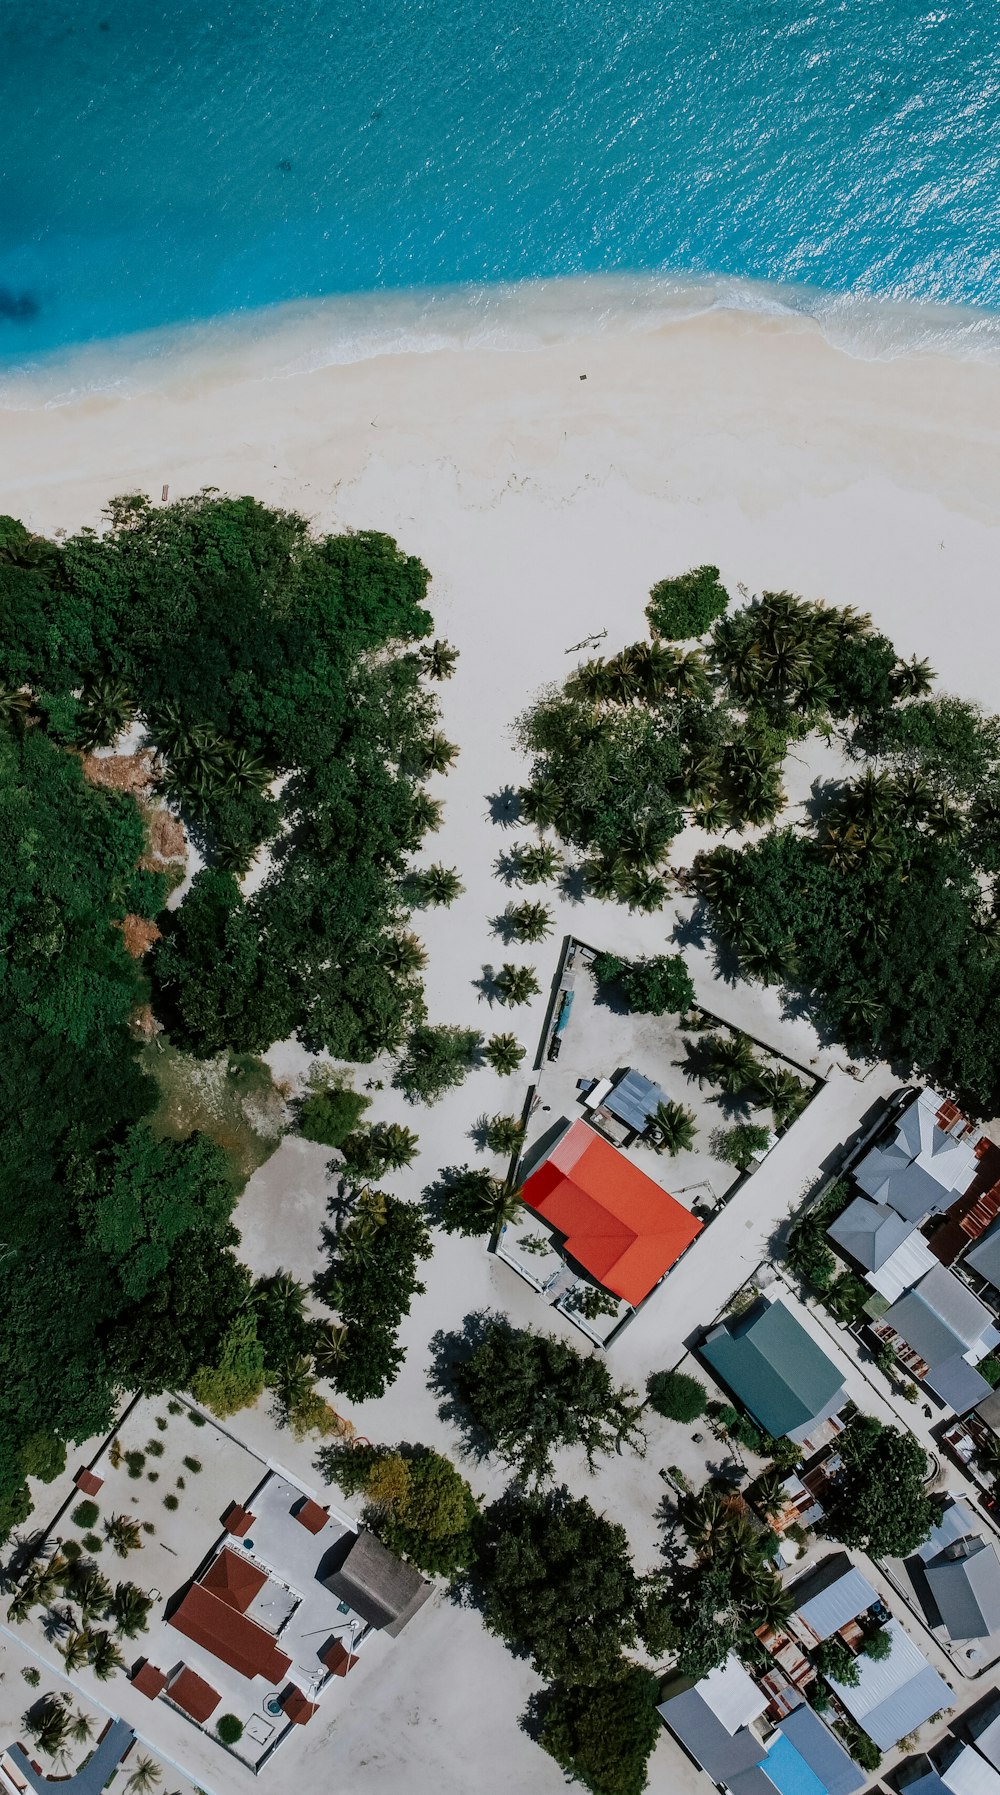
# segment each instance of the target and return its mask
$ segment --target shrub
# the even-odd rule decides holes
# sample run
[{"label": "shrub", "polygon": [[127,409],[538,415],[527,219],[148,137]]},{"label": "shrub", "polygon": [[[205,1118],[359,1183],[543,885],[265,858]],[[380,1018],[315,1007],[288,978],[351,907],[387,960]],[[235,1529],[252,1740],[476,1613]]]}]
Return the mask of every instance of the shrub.
[{"label": "shrub", "polygon": [[652,589],[646,611],[652,632],[669,640],[683,641],[702,636],[725,611],[729,601],[729,595],[719,581],[719,568],[706,565],[692,569],[681,575],[659,581]]},{"label": "shrub", "polygon": [[188,1417],[192,1424],[198,1427],[202,1427],[206,1425],[206,1418],[197,1411],[191,1410],[188,1413]]},{"label": "shrub", "polygon": [[822,1641],[813,1651],[813,1659],[820,1673],[848,1687],[855,1687],[860,1683],[861,1672],[853,1654],[842,1640],[834,1638]]},{"label": "shrub", "polygon": [[598,984],[611,983],[620,978],[627,968],[628,962],[613,953],[607,952],[601,952],[596,955],[592,963],[592,969],[594,977]]},{"label": "shrub", "polygon": [[92,1529],[99,1516],[99,1505],[89,1498],[82,1501],[72,1510],[71,1519],[76,1526],[82,1529]]},{"label": "shrub", "polygon": [[461,1084],[480,1057],[482,1038],[478,1031],[457,1026],[421,1024],[411,1031],[393,1081],[410,1102],[435,1103],[450,1089]]},{"label": "shrub", "polygon": [[81,1544],[89,1553],[94,1554],[100,1552],[103,1548],[103,1541],[101,1537],[92,1532],[85,1535]]},{"label": "shrub", "polygon": [[174,1399],[168,1400],[168,1412],[173,1415],[180,1415],[183,1411],[183,1405]]},{"label": "shrub", "polygon": [[83,1548],[80,1542],[72,1538],[63,1542],[60,1549],[64,1558],[72,1563],[81,1557]]},{"label": "shrub", "polygon": [[161,1416],[156,1416],[156,1426],[158,1430],[162,1431],[166,1430],[168,1423],[166,1418]]},{"label": "shrub", "polygon": [[718,1131],[713,1134],[711,1144],[714,1155],[725,1163],[731,1164],[741,1172],[746,1172],[753,1163],[755,1154],[766,1151],[770,1137],[769,1130],[764,1124],[740,1123],[727,1130]]},{"label": "shrub", "polygon": [[243,1725],[233,1714],[225,1714],[216,1722],[216,1731],[220,1741],[227,1745],[232,1745],[238,1742],[243,1734]]},{"label": "shrub", "polygon": [[29,1686],[34,1688],[39,1686],[40,1680],[40,1672],[36,1666],[26,1666],[22,1668],[21,1674],[24,1680]]},{"label": "shrub", "polygon": [[146,1473],[147,1480],[154,1483],[159,1480],[159,1473],[160,1472],[153,1470]]},{"label": "shrub", "polygon": [[[263,1391],[265,1380],[263,1347],[257,1337],[255,1312],[246,1310],[235,1316],[223,1336],[217,1366],[202,1365],[195,1372],[190,1384],[193,1394],[222,1419],[254,1403]],[[203,1426],[203,1419],[191,1411],[191,1420]]]},{"label": "shrub", "polygon": [[1000,1360],[994,1354],[990,1354],[980,1362],[977,1368],[981,1376],[995,1389],[1000,1382]]},{"label": "shrub", "polygon": [[52,1434],[45,1431],[36,1431],[25,1440],[16,1455],[19,1469],[23,1477],[31,1477],[45,1483],[53,1482],[66,1468],[66,1449],[64,1443]]},{"label": "shrub", "polygon": [[140,1478],[145,1465],[145,1454],[139,1450],[130,1450],[123,1455],[130,1479],[136,1480]]},{"label": "shrub", "polygon": [[183,1462],[185,1467],[194,1474],[200,1473],[202,1469],[202,1463],[197,1458],[190,1456],[185,1456]]},{"label": "shrub", "polygon": [[345,1140],[356,1128],[364,1112],[369,1106],[369,1098],[348,1088],[335,1087],[312,1091],[303,1101],[299,1111],[299,1130],[304,1138],[332,1148],[340,1148]]},{"label": "shrub", "polygon": [[621,980],[630,1010],[644,1014],[682,1014],[689,1009],[694,1000],[694,986],[681,955],[661,955],[637,962],[626,969]]},{"label": "shrub", "polygon": [[867,1636],[860,1647],[862,1653],[876,1662],[885,1660],[892,1654],[892,1639],[890,1634],[882,1628],[878,1628]]},{"label": "shrub", "polygon": [[155,1527],[153,1523],[148,1521],[145,1521],[141,1523],[143,1532],[150,1536],[155,1535]]},{"label": "shrub", "polygon": [[163,1504],[165,1508],[172,1512],[177,1510],[179,1506],[179,1501],[177,1496],[170,1492],[163,1499]]},{"label": "shrub", "polygon": [[647,1382],[647,1391],[650,1404],[657,1413],[666,1418],[685,1423],[693,1422],[705,1413],[707,1398],[705,1386],[696,1378],[676,1371],[664,1371],[652,1374]]},{"label": "shrub", "polygon": [[158,1458],[163,1456],[164,1452],[164,1446],[162,1442],[156,1439],[152,1439],[147,1442],[146,1450],[149,1455]]}]

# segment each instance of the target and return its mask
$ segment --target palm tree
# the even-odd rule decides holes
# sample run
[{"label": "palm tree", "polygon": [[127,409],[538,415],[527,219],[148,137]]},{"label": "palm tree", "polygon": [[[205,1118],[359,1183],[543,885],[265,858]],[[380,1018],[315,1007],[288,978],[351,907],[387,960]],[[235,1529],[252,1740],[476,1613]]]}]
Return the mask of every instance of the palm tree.
[{"label": "palm tree", "polygon": [[93,1565],[76,1570],[70,1581],[70,1596],[80,1610],[81,1618],[85,1624],[94,1619],[100,1619],[108,1614],[113,1598],[113,1593],[107,1580]]},{"label": "palm tree", "polygon": [[683,764],[681,775],[681,789],[684,802],[696,806],[717,798],[722,771],[721,757],[716,749],[705,750],[697,749],[689,753]]},{"label": "palm tree", "polygon": [[713,1556],[726,1547],[732,1534],[736,1515],[738,1511],[733,1498],[706,1487],[696,1494],[687,1495],[678,1503],[678,1512],[685,1535],[699,1557]]},{"label": "palm tree", "polygon": [[507,904],[503,920],[506,933],[515,940],[527,943],[538,943],[550,933],[553,925],[552,912],[542,903],[525,902],[520,904]]},{"label": "palm tree", "polygon": [[517,1116],[496,1115],[483,1121],[483,1137],[487,1148],[495,1154],[509,1156],[520,1151],[525,1139],[525,1125]]},{"label": "palm tree", "polygon": [[72,1570],[71,1562],[58,1549],[53,1552],[45,1565],[35,1568],[35,1578],[39,1601],[45,1604],[50,1604],[64,1591]]},{"label": "palm tree", "polygon": [[432,731],[430,735],[417,745],[421,768],[424,773],[446,773],[457,758],[458,748],[439,731]]},{"label": "palm tree", "polygon": [[92,1718],[81,1711],[77,1711],[70,1716],[69,1723],[69,1735],[73,1742],[81,1745],[86,1743],[92,1738],[94,1730],[94,1723]]},{"label": "palm tree", "polygon": [[729,807],[721,797],[707,797],[692,806],[691,815],[694,822],[709,834],[716,834],[730,827],[732,823],[732,816]]},{"label": "palm tree", "polygon": [[484,1214],[489,1218],[490,1232],[496,1232],[503,1226],[517,1221],[524,1206],[520,1191],[508,1182],[492,1179],[483,1200]]},{"label": "palm tree", "polygon": [[333,1380],[342,1357],[347,1338],[347,1326],[341,1323],[324,1323],[318,1327],[314,1337],[313,1354],[313,1364],[316,1374],[329,1380]]},{"label": "palm tree", "polygon": [[786,1507],[788,1502],[788,1497],[784,1487],[784,1477],[778,1467],[772,1464],[765,1469],[755,1481],[750,1492],[751,1497],[762,1514],[769,1520],[778,1518]]},{"label": "palm tree", "polygon": [[610,663],[600,656],[580,665],[566,680],[566,689],[570,696],[577,696],[592,701],[601,702],[611,698],[616,688],[616,674]]},{"label": "palm tree", "polygon": [[768,985],[780,982],[794,976],[796,967],[795,958],[795,944],[790,941],[765,945],[755,936],[746,933],[739,941],[739,956],[741,968],[746,977]]},{"label": "palm tree", "polygon": [[808,1107],[810,1093],[788,1068],[761,1067],[755,1077],[755,1089],[771,1109],[776,1129],[783,1129]]},{"label": "palm tree", "polygon": [[60,1649],[67,1673],[71,1674],[90,1661],[93,1634],[84,1628],[73,1632]]},{"label": "palm tree", "polygon": [[483,1047],[484,1058],[499,1075],[509,1075],[515,1072],[525,1056],[525,1050],[514,1035],[509,1033],[499,1033],[490,1037]]},{"label": "palm tree", "polygon": [[450,679],[453,675],[460,652],[445,640],[435,639],[432,644],[423,646],[420,651],[420,658],[429,677],[438,681]]},{"label": "palm tree", "polygon": [[619,870],[615,864],[601,858],[595,858],[582,862],[581,869],[589,891],[596,898],[602,901],[612,901],[618,896]]},{"label": "palm tree", "polygon": [[235,794],[247,790],[260,790],[267,780],[268,770],[264,762],[245,747],[227,742],[223,751],[222,786],[225,791]]},{"label": "palm tree", "polygon": [[965,826],[961,812],[954,806],[940,800],[929,812],[927,816],[928,831],[933,838],[947,845],[955,845],[963,839]]},{"label": "palm tree", "polygon": [[312,1359],[304,1355],[299,1355],[283,1363],[276,1379],[276,1390],[279,1402],[286,1415],[299,1407],[311,1395],[314,1385]]},{"label": "palm tree", "polygon": [[672,1156],[691,1148],[697,1133],[694,1113],[672,1099],[659,1103],[647,1123],[647,1135],[657,1152],[666,1151]]},{"label": "palm tree", "polygon": [[449,906],[465,889],[456,869],[446,868],[442,863],[435,863],[417,875],[418,889],[424,902],[435,907]]},{"label": "palm tree", "polygon": [[117,1670],[125,1669],[125,1659],[108,1631],[99,1631],[93,1635],[91,1650],[91,1667],[100,1681],[110,1680]]},{"label": "palm tree", "polygon": [[743,1599],[757,1625],[776,1631],[780,1629],[795,1609],[795,1599],[772,1571],[762,1571],[755,1577],[747,1579]]},{"label": "palm tree", "polygon": [[935,676],[928,660],[918,660],[914,657],[908,662],[898,662],[892,677],[892,682],[897,695],[902,698],[924,698],[930,693]]},{"label": "palm tree", "polygon": [[698,650],[683,652],[676,649],[674,661],[666,683],[679,700],[703,700],[708,697],[711,690],[711,681],[703,654]]},{"label": "palm tree", "polygon": [[0,723],[19,730],[25,726],[32,709],[33,701],[31,692],[23,688],[16,688],[0,683]]},{"label": "palm tree", "polygon": [[34,1607],[49,1598],[43,1596],[40,1585],[40,1572],[37,1566],[31,1568],[22,1579],[8,1608],[7,1617],[12,1624],[23,1624]]},{"label": "palm tree", "polygon": [[662,907],[669,893],[667,881],[663,876],[637,870],[619,873],[616,883],[617,896],[632,909],[648,914]]},{"label": "palm tree", "polygon": [[515,1007],[528,1003],[532,998],[540,993],[541,988],[533,968],[520,966],[507,962],[502,965],[493,982],[497,993],[503,1003],[511,1007]]},{"label": "palm tree", "polygon": [[140,1757],[136,1762],[135,1767],[127,1780],[126,1787],[136,1795],[147,1795],[161,1782],[163,1773],[161,1766],[149,1757]]},{"label": "palm tree", "polygon": [[558,823],[565,809],[565,797],[560,787],[552,779],[543,779],[536,784],[522,788],[519,793],[523,813],[527,821],[539,828],[554,826]]},{"label": "palm tree", "polygon": [[410,1165],[418,1149],[419,1137],[405,1126],[394,1122],[375,1124],[370,1131],[370,1137],[382,1170],[402,1170]]},{"label": "palm tree", "polygon": [[381,963],[388,972],[400,978],[410,978],[422,971],[427,963],[426,951],[416,935],[410,932],[388,935],[382,942]]},{"label": "palm tree", "polygon": [[624,681],[634,695],[653,703],[672,687],[677,663],[677,652],[665,645],[644,640],[625,648],[619,657]]},{"label": "palm tree", "polygon": [[440,827],[443,818],[444,806],[440,800],[433,798],[421,789],[413,792],[410,802],[409,825],[406,834],[405,845],[412,848],[417,846],[425,833],[434,832]]},{"label": "palm tree", "polygon": [[77,737],[80,747],[86,750],[109,745],[130,725],[136,715],[136,706],[124,681],[115,675],[105,672],[93,677],[84,688],[81,699],[81,728]]},{"label": "palm tree", "polygon": [[60,1756],[65,1749],[69,1735],[70,1723],[65,1706],[54,1696],[47,1696],[43,1702],[24,1716],[24,1727],[38,1749],[50,1756]]},{"label": "palm tree", "polygon": [[739,1095],[756,1081],[759,1068],[750,1039],[739,1031],[730,1035],[708,1037],[702,1044],[704,1060],[710,1079],[729,1095]]},{"label": "palm tree", "polygon": [[132,1582],[117,1584],[114,1601],[114,1611],[117,1630],[122,1637],[133,1639],[147,1628],[149,1614],[153,1605],[151,1597]]},{"label": "palm tree", "polygon": [[117,1555],[123,1558],[128,1556],[130,1552],[141,1549],[143,1543],[140,1523],[130,1516],[113,1514],[105,1522],[104,1527],[105,1535]]},{"label": "palm tree", "polygon": [[524,884],[532,885],[550,882],[559,876],[563,866],[563,857],[554,847],[546,843],[538,843],[519,850],[516,857],[517,874]]}]

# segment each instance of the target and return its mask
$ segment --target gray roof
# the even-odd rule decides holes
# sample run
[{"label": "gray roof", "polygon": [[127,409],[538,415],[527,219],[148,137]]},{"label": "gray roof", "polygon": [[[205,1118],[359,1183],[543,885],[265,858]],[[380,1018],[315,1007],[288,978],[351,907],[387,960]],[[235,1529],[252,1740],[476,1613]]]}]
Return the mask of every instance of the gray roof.
[{"label": "gray roof", "polygon": [[116,1719],[109,1726],[85,1765],[74,1774],[54,1779],[43,1773],[36,1772],[20,1744],[14,1744],[8,1748],[7,1754],[29,1787],[40,1795],[49,1795],[57,1785],[61,1795],[101,1795],[126,1754],[135,1742],[135,1734],[123,1719]]},{"label": "gray roof", "polygon": [[883,1317],[931,1368],[962,1354],[980,1340],[991,1319],[990,1312],[961,1281],[943,1266],[937,1266],[922,1278],[919,1284],[888,1309]]},{"label": "gray roof", "polygon": [[991,1389],[988,1395],[976,1404],[976,1412],[983,1422],[996,1433],[1000,1434],[1000,1389]]},{"label": "gray roof", "polygon": [[799,1584],[794,1592],[799,1618],[807,1624],[820,1640],[826,1639],[856,1617],[866,1612],[878,1599],[877,1593],[843,1552],[828,1558]]},{"label": "gray roof", "polygon": [[957,1195],[965,1192],[974,1177],[976,1164],[972,1145],[937,1127],[936,1116],[942,1101],[938,1093],[924,1089],[897,1120],[895,1138],[888,1144],[874,1147],[853,1171],[856,1182],[867,1195],[890,1206],[911,1223],[947,1208]]},{"label": "gray roof", "polygon": [[778,1722],[779,1727],[822,1784],[827,1795],[852,1795],[866,1784],[868,1777],[856,1764],[820,1717],[804,1702]]},{"label": "gray roof", "polygon": [[714,1781],[735,1787],[734,1777],[763,1763],[767,1750],[750,1730],[742,1726],[734,1733],[729,1732],[694,1687],[660,1703],[658,1710],[669,1728],[696,1761]]},{"label": "gray roof", "polygon": [[956,1542],[926,1566],[925,1573],[933,1598],[951,1639],[960,1640],[985,1638],[1000,1628],[1000,1560],[993,1545],[980,1536],[964,1542]]},{"label": "gray roof", "polygon": [[865,1196],[854,1199],[827,1229],[827,1235],[845,1253],[852,1258],[865,1270],[876,1270],[885,1263],[912,1232],[912,1227],[892,1208],[872,1201]]},{"label": "gray roof", "polygon": [[930,1370],[924,1381],[956,1414],[963,1415],[976,1406],[991,1389],[986,1379],[959,1354]]},{"label": "gray roof", "polygon": [[928,1769],[912,1781],[899,1784],[903,1795],[950,1795],[946,1785],[935,1770]]},{"label": "gray roof", "polygon": [[861,1653],[855,1660],[861,1681],[855,1686],[844,1685],[831,1676],[828,1680],[848,1712],[882,1751],[888,1751],[903,1737],[917,1728],[934,1713],[952,1707],[954,1698],[949,1686],[930,1665],[896,1620],[892,1618],[883,1629],[890,1637],[892,1649],[888,1658],[876,1661]]},{"label": "gray roof", "polygon": [[1000,1220],[994,1222],[973,1248],[965,1254],[964,1261],[995,1287],[1000,1288]]},{"label": "gray roof", "polygon": [[399,1559],[366,1530],[361,1530],[340,1569],[324,1579],[327,1588],[350,1606],[367,1623],[395,1637],[429,1596],[431,1587],[413,1568]]},{"label": "gray roof", "polygon": [[1000,1769],[1000,1702],[996,1702],[976,1717],[970,1717],[967,1724],[973,1736],[977,1748],[995,1768]]},{"label": "gray roof", "polygon": [[771,1435],[805,1435],[820,1417],[833,1413],[842,1401],[844,1377],[782,1301],[756,1307],[744,1316],[712,1328],[701,1346],[703,1356],[755,1418]]},{"label": "gray roof", "polygon": [[932,1529],[927,1538],[916,1550],[914,1555],[926,1564],[934,1560],[944,1549],[958,1540],[977,1533],[977,1518],[963,1498],[950,1498],[941,1513],[940,1519]]},{"label": "gray roof", "polygon": [[603,1100],[602,1106],[634,1130],[641,1132],[645,1129],[649,1118],[660,1104],[667,1101],[665,1093],[659,1087],[637,1071],[630,1068]]}]

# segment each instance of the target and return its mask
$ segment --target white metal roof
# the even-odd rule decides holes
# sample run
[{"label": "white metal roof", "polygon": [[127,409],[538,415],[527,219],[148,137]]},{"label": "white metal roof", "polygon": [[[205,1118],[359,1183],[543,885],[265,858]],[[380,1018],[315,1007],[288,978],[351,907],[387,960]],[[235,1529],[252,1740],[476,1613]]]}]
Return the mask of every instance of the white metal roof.
[{"label": "white metal roof", "polygon": [[768,1698],[759,1690],[735,1655],[730,1654],[722,1665],[709,1672],[697,1685],[698,1693],[731,1735],[760,1716],[767,1708]]},{"label": "white metal roof", "polygon": [[1000,1795],[1000,1775],[972,1745],[965,1745],[949,1766],[940,1770],[941,1780],[953,1795]]}]

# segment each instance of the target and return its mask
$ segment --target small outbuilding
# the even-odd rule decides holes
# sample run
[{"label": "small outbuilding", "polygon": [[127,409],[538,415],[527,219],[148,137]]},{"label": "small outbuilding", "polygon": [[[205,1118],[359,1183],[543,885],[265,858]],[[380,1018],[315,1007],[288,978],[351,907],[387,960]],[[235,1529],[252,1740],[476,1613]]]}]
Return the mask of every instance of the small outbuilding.
[{"label": "small outbuilding", "polygon": [[370,1532],[362,1530],[357,1536],[340,1568],[325,1578],[326,1587],[367,1623],[393,1637],[397,1636],[431,1594],[431,1585],[415,1570],[394,1555]]}]

